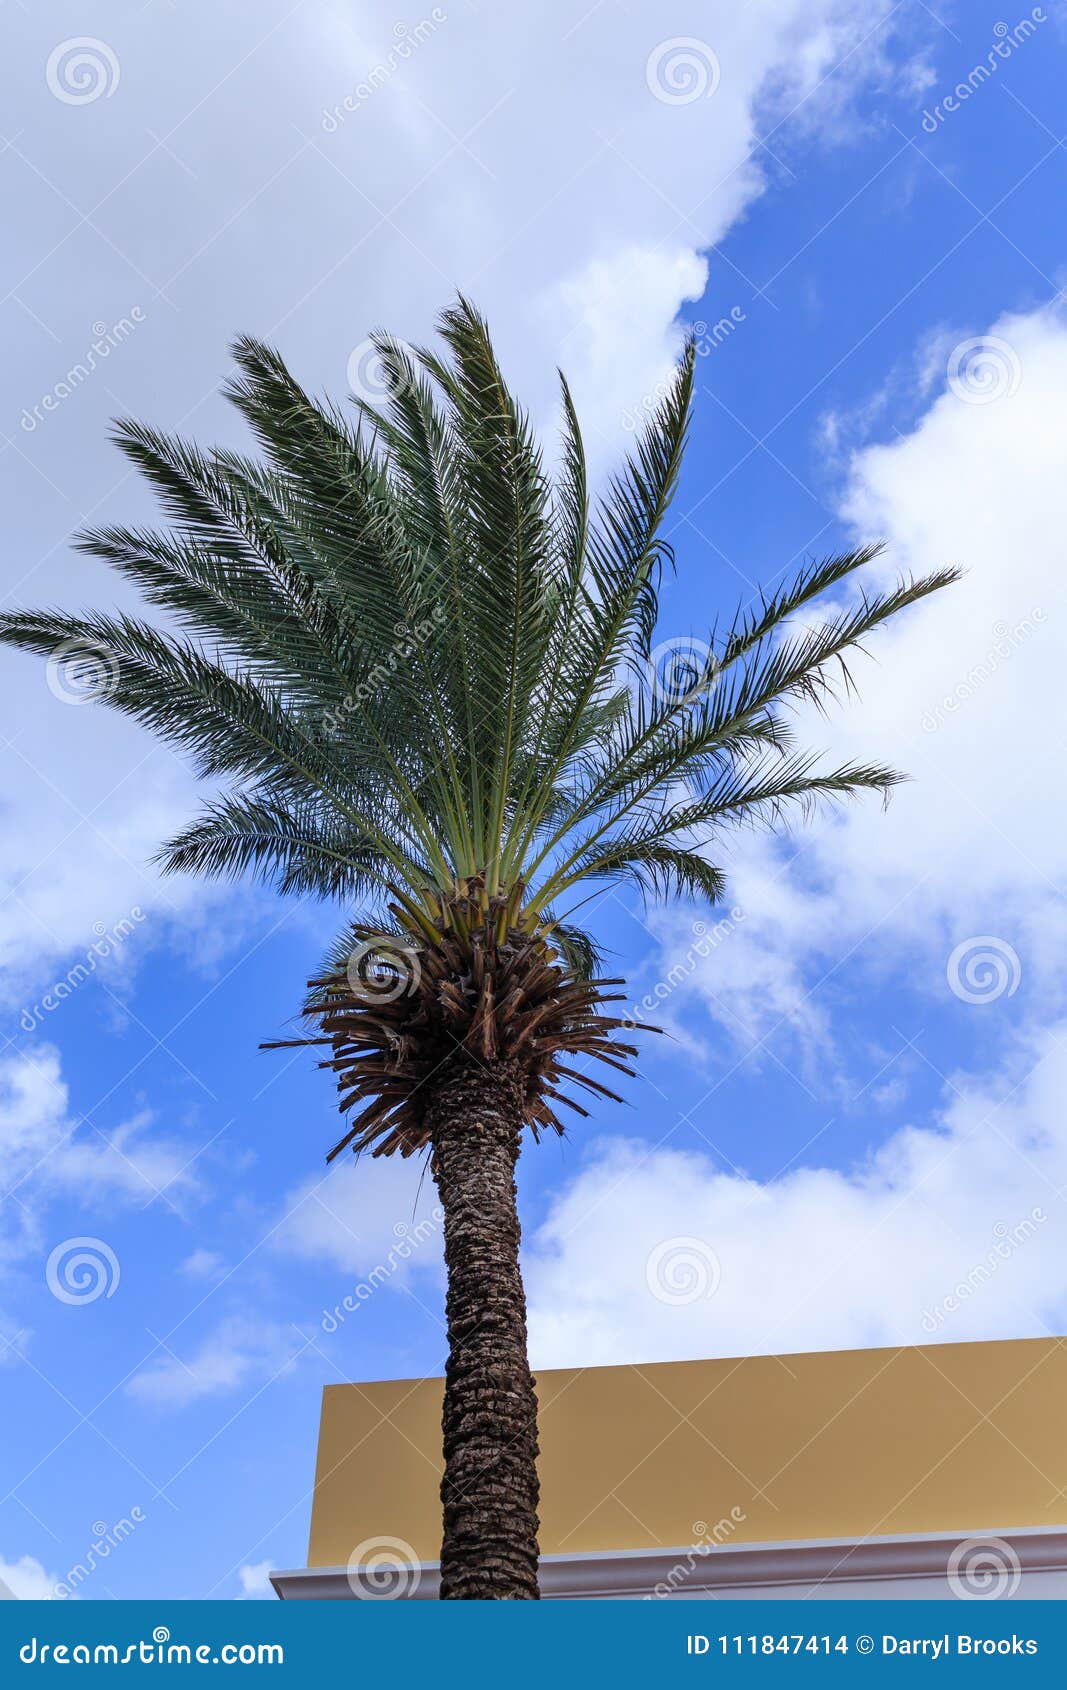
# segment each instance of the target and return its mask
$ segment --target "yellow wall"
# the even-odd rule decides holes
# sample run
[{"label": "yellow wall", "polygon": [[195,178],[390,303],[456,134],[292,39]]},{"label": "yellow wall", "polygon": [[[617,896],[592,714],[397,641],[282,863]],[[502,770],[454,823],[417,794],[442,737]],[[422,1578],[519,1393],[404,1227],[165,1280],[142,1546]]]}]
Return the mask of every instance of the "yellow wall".
[{"label": "yellow wall", "polygon": [[[1064,1524],[1067,1513],[1067,1436],[1067,1346],[1054,1339],[944,1345],[543,1372],[539,1377],[543,1554],[673,1546],[692,1543],[736,1510],[726,1541],[738,1543]],[[343,1566],[361,1541],[384,1534],[405,1540],[426,1561],[439,1556],[440,1379],[326,1387],[324,1397],[308,1565]]]}]

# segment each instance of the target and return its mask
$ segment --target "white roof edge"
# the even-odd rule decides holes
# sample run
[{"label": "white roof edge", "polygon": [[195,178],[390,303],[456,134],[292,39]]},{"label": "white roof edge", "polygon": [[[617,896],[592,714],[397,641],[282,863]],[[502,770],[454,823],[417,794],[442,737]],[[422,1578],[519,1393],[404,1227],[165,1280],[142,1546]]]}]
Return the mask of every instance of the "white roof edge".
[{"label": "white roof edge", "polygon": [[[824,1583],[830,1585],[865,1579],[921,1578],[946,1574],[949,1555],[961,1543],[994,1539],[1007,1545],[1023,1571],[1067,1571],[1067,1525],[1009,1528],[977,1528],[871,1537],[800,1540],[716,1546],[705,1543],[672,1548],[582,1552],[542,1556],[540,1568],[542,1595],[549,1597],[653,1594],[668,1581],[672,1589],[723,1590],[738,1586]],[[354,1599],[362,1584],[368,1597],[381,1594],[365,1577],[365,1569],[341,1566],[278,1571],[269,1576],[279,1599]],[[405,1595],[410,1599],[433,1600],[439,1595],[440,1563],[434,1560],[407,1570]]]}]

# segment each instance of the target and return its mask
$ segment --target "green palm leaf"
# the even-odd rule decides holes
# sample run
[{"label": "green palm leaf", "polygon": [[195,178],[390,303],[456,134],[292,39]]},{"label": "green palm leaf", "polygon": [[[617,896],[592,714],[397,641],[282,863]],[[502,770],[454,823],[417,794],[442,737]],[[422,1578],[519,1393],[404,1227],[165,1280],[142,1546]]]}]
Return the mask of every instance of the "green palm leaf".
[{"label": "green palm leaf", "polygon": [[528,933],[543,932],[578,977],[598,967],[593,935],[566,912],[578,887],[629,879],[646,895],[720,899],[725,887],[724,839],[730,828],[871,790],[884,796],[899,776],[865,764],[823,769],[814,752],[796,749],[796,707],[810,702],[823,710],[851,689],[853,659],[885,622],[956,578],[950,568],[876,592],[854,590],[880,549],[871,545],[808,564],[701,641],[708,655],[684,697],[650,676],[661,571],[674,562],[663,532],[684,452],[692,401],[695,348],[687,345],[673,380],[599,502],[591,497],[581,428],[564,380],[559,468],[549,476],[527,417],[508,389],[482,317],[462,298],[441,317],[442,353],[375,337],[387,390],[381,408],[358,402],[351,420],[303,390],[273,347],[242,337],[228,394],[253,434],[260,456],[206,450],[134,421],[117,425],[117,443],[159,494],[165,529],[95,528],[78,537],[80,548],[109,562],[168,618],[167,631],[130,617],[26,611],[0,617],[0,639],[47,656],[88,649],[106,672],[105,701],[168,740],[220,789],[201,816],[162,849],[167,871],[260,876],[284,890],[339,900],[354,923],[399,896],[391,922],[416,923],[424,941],[474,896]]}]

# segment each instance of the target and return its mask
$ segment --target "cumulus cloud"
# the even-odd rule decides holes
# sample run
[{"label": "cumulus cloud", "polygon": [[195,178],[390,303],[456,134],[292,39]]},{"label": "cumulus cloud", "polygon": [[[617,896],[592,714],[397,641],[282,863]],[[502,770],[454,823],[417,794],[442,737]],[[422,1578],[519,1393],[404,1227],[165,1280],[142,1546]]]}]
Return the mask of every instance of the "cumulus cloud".
[{"label": "cumulus cloud", "polygon": [[[341,171],[360,170],[360,187],[380,206],[403,200],[405,241],[374,230],[377,276],[368,286],[376,307],[405,317],[420,332],[448,274],[483,301],[499,328],[502,347],[547,414],[553,365],[563,361],[589,424],[609,446],[619,438],[622,413],[662,379],[676,351],[675,315],[704,288],[704,256],[763,189],[769,155],[759,149],[759,134],[786,119],[839,122],[843,104],[880,60],[890,6],[863,7],[848,0],[759,0],[745,8],[703,7],[695,34],[672,36],[646,14],[576,14],[561,0],[551,0],[536,16],[501,10],[472,21],[453,13],[368,95],[375,68],[389,70],[395,17],[382,3],[359,13],[334,5],[317,15],[332,67],[315,144]],[[365,146],[368,131],[392,142],[372,159]],[[849,77],[827,75],[848,53]]]},{"label": "cumulus cloud", "polygon": [[187,1149],[166,1138],[148,1135],[153,1116],[145,1110],[106,1133],[72,1117],[58,1052],[51,1046],[41,1045],[0,1060],[0,1158],[4,1167],[7,1197],[18,1195],[24,1222],[32,1207],[65,1192],[76,1192],[89,1207],[104,1197],[147,1203],[165,1192],[172,1203],[194,1187]]},{"label": "cumulus cloud", "polygon": [[243,1599],[274,1599],[276,1594],[270,1582],[270,1573],[272,1569],[272,1564],[269,1560],[258,1563],[241,1565],[238,1572]]},{"label": "cumulus cloud", "polygon": [[[701,1155],[622,1143],[601,1147],[556,1204],[531,1253],[534,1346],[541,1364],[1033,1334],[1061,1325],[1067,1309],[1067,1261],[1061,1248],[1067,1139],[1057,1098],[1065,1077],[1062,888],[1067,852],[1048,734],[1058,715],[1067,648],[1067,590],[1059,563],[1067,319],[1053,309],[1004,316],[985,330],[965,325],[942,340],[940,386],[910,434],[853,453],[843,511],[858,534],[888,538],[887,573],[961,562],[965,581],[917,608],[875,644],[878,662],[858,665],[859,702],[800,729],[836,757],[875,756],[910,770],[914,780],[896,793],[887,813],[863,803],[783,844],[765,834],[742,838],[729,864],[736,909],[709,951],[694,947],[691,911],[659,917],[660,954],[648,972],[669,985],[665,1013],[686,1016],[699,1001],[745,1053],[786,1027],[807,1054],[822,1053],[817,1085],[838,1083],[828,985],[840,967],[867,969],[875,992],[896,983],[978,1018],[987,1070],[953,1082],[939,1117],[893,1133],[872,1159],[842,1171],[803,1164],[764,1183],[722,1173]],[[649,1256],[670,1239],[684,1242],[656,1264],[684,1290],[688,1275],[717,1285],[711,1298],[656,1297],[645,1280]],[[899,1106],[902,1095],[871,1082],[866,1103]]]},{"label": "cumulus cloud", "polygon": [[15,1562],[9,1562],[0,1556],[0,1599],[11,1598],[26,1600],[54,1600],[58,1579],[53,1575],[49,1574],[37,1560],[29,1556],[23,1556]]},{"label": "cumulus cloud", "polygon": [[154,1358],[130,1378],[125,1388],[134,1398],[161,1409],[181,1409],[206,1397],[220,1395],[243,1387],[256,1389],[287,1371],[306,1344],[294,1328],[240,1314],[226,1317],[186,1358],[169,1349]]},{"label": "cumulus cloud", "polygon": [[[726,855],[731,900],[743,913],[721,945],[694,970],[679,1013],[696,999],[745,1046],[786,1024],[810,1046],[830,1040],[825,983],[846,960],[950,1003],[946,966],[957,947],[974,938],[994,940],[1019,991],[1014,1005],[1063,1003],[1062,952],[1067,930],[1062,894],[1067,854],[1051,740],[1067,656],[1067,590],[1057,552],[1062,490],[1061,438],[1067,377],[1067,318],[1053,308],[1003,317],[984,332],[962,326],[942,342],[940,389],[911,431],[887,445],[866,445],[851,457],[842,513],[857,535],[888,539],[883,576],[961,563],[963,582],[926,601],[870,642],[871,660],[856,660],[858,699],[822,718],[803,719],[800,734],[832,759],[876,758],[906,771],[912,779],[894,793],[887,811],[867,800],[803,828],[787,844],[766,835],[741,835]],[[661,953],[651,970],[662,975],[688,946],[692,916],[678,912],[657,918]]]},{"label": "cumulus cloud", "polygon": [[871,1157],[847,1169],[800,1166],[764,1182],[721,1172],[707,1155],[624,1140],[603,1141],[555,1203],[527,1252],[531,1353],[541,1367],[1043,1335],[1060,1328],[1067,1306],[1067,1259],[1061,1245],[1067,1210],[1067,1126],[1058,1103],[1067,1079],[1067,1024],[1061,1023],[1021,1042],[995,1074],[956,1077],[936,1118],[898,1130]]},{"label": "cumulus cloud", "polygon": [[[67,126],[39,121],[44,79],[27,80],[8,116],[18,140],[9,233],[29,253],[28,303],[50,333],[20,336],[7,382],[13,408],[3,465],[9,472],[10,602],[129,601],[112,574],[67,554],[67,531],[80,521],[147,521],[151,504],[106,441],[109,416],[123,409],[206,435],[235,428],[215,401],[229,338],[246,328],[274,336],[308,384],[342,396],[351,353],[377,323],[424,340],[436,310],[460,285],[488,310],[509,371],[543,423],[554,415],[554,365],[567,367],[601,464],[626,436],[624,420],[662,380],[678,347],[677,313],[705,284],[706,255],[764,189],[770,156],[758,143],[778,123],[839,126],[843,105],[879,67],[894,9],[887,0],[766,0],[701,7],[697,40],[679,43],[648,13],[595,7],[580,16],[562,0],[538,8],[436,9],[433,28],[407,31],[384,0],[358,8],[326,0],[311,9],[239,4],[206,17],[194,44],[165,13],[121,35],[122,90],[92,148],[70,148]],[[235,902],[159,881],[149,863],[156,846],[196,808],[192,782],[182,763],[97,705],[78,708],[48,688],[41,663],[3,654],[0,707],[15,730],[0,771],[0,806],[10,819],[0,850],[0,952],[18,997],[137,903],[148,913],[130,955],[199,921],[202,941],[234,942]],[[90,317],[135,324],[98,369],[66,385],[62,402],[40,409],[68,368],[84,364]],[[42,227],[41,176],[71,205],[95,205],[98,217]],[[35,64],[55,46],[46,17],[23,13],[14,24]],[[79,288],[55,298],[40,267],[61,237],[64,274],[78,273]]]},{"label": "cumulus cloud", "polygon": [[896,566],[921,571],[935,559],[963,564],[965,580],[895,629],[864,680],[862,705],[842,718],[842,734],[881,753],[894,744],[915,779],[892,806],[888,828],[858,811],[826,846],[831,864],[847,855],[868,865],[852,902],[865,901],[870,886],[901,895],[922,878],[909,918],[914,927],[932,912],[942,914],[947,929],[960,918],[991,914],[1006,899],[1008,919],[1033,937],[1035,905],[1045,911],[1067,859],[1055,782],[1047,778],[1035,728],[1049,721],[1067,650],[1067,592],[1054,548],[1063,479],[1055,440],[1062,430],[1067,352],[1067,318],[1053,309],[1001,318],[987,333],[959,338],[971,354],[949,355],[943,389],[913,432],[890,446],[871,446],[855,457],[844,513],[856,530],[886,534]]},{"label": "cumulus cloud", "polygon": [[[142,1208],[159,1199],[175,1209],[197,1192],[189,1148],[155,1131],[152,1113],[146,1110],[106,1131],[74,1117],[57,1050],[41,1044],[0,1058],[0,1165],[4,1170],[0,1210],[0,1262],[14,1264],[40,1259],[42,1274],[50,1252],[63,1244],[49,1228],[49,1217],[58,1206],[75,1199],[84,1218],[79,1233],[99,1224],[105,1232],[120,1207]],[[18,1359],[33,1334],[11,1313],[0,1311],[0,1366]],[[114,1255],[106,1240],[88,1239],[94,1260],[105,1262]],[[64,1249],[54,1267],[61,1284],[77,1257]]]},{"label": "cumulus cloud", "polygon": [[[53,981],[47,971],[59,959],[78,954],[86,970],[115,986],[127,980],[151,947],[164,939],[181,942],[179,917],[188,917],[196,930],[202,922],[189,886],[162,887],[149,862],[160,842],[188,816],[194,804],[193,780],[168,751],[149,748],[143,734],[109,716],[102,705],[73,710],[49,694],[42,663],[3,651],[0,690],[9,718],[22,723],[5,748],[0,773],[0,803],[7,818],[0,862],[0,1001],[34,1011],[35,1002],[49,986],[57,987],[60,1000],[70,992],[63,975]],[[72,592],[73,583],[56,595],[73,611],[85,595]],[[103,943],[110,945],[107,963],[96,961]],[[126,934],[119,945],[108,939],[120,927]]]},{"label": "cumulus cloud", "polygon": [[272,1236],[277,1248],[358,1276],[373,1275],[375,1284],[388,1282],[399,1288],[412,1268],[439,1268],[444,1244],[435,1189],[428,1175],[420,1188],[416,1168],[398,1158],[348,1157],[332,1167],[326,1177],[316,1176],[285,1196],[282,1219]]}]

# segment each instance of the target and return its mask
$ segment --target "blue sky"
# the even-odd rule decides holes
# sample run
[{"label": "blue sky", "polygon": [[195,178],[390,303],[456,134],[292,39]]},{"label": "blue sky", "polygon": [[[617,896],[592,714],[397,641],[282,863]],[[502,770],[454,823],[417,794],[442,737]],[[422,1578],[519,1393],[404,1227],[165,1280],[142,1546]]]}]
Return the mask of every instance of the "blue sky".
[{"label": "blue sky", "polygon": [[[663,591],[663,642],[696,637],[799,559],[884,533],[887,572],[962,562],[967,581],[890,633],[856,671],[861,701],[805,728],[828,752],[886,757],[915,776],[884,816],[870,804],[781,840],[739,838],[724,910],[644,910],[626,893],[604,898],[596,920],[636,998],[652,992],[675,1038],[650,1050],[627,1101],[523,1159],[521,1179],[534,1362],[541,1366],[1062,1332],[1067,1295],[1063,1223],[1063,827],[1055,780],[1062,744],[1062,495],[1066,381],[1062,8],[781,1],[633,11],[548,5],[539,24],[444,5],[399,35],[389,8],[270,3],[187,12],[161,4],[12,13],[2,173],[12,239],[4,261],[6,603],[115,603],[116,583],[68,547],[80,522],[147,520],[150,505],[106,440],[108,417],[125,411],[206,439],[241,437],[217,395],[234,332],[268,334],[309,386],[342,396],[378,323],[417,341],[457,285],[483,303],[517,388],[548,424],[555,362],[571,371],[599,472],[607,470],[691,322],[702,347],[693,440],[671,522],[678,578]],[[305,1057],[256,1049],[284,1028],[337,917],[256,891],[157,882],[152,847],[193,808],[193,783],[175,759],[129,726],[50,691],[41,664],[3,658],[0,1142],[5,1149],[0,1573],[19,1594],[49,1593],[120,1520],[136,1528],[78,1590],[88,1598],[264,1594],[264,1569],[303,1563],[322,1385],[440,1371],[442,1288],[432,1186],[410,1168],[322,1165],[337,1122],[329,1083]],[[89,1289],[61,1277],[81,1238],[95,1259]]]}]

